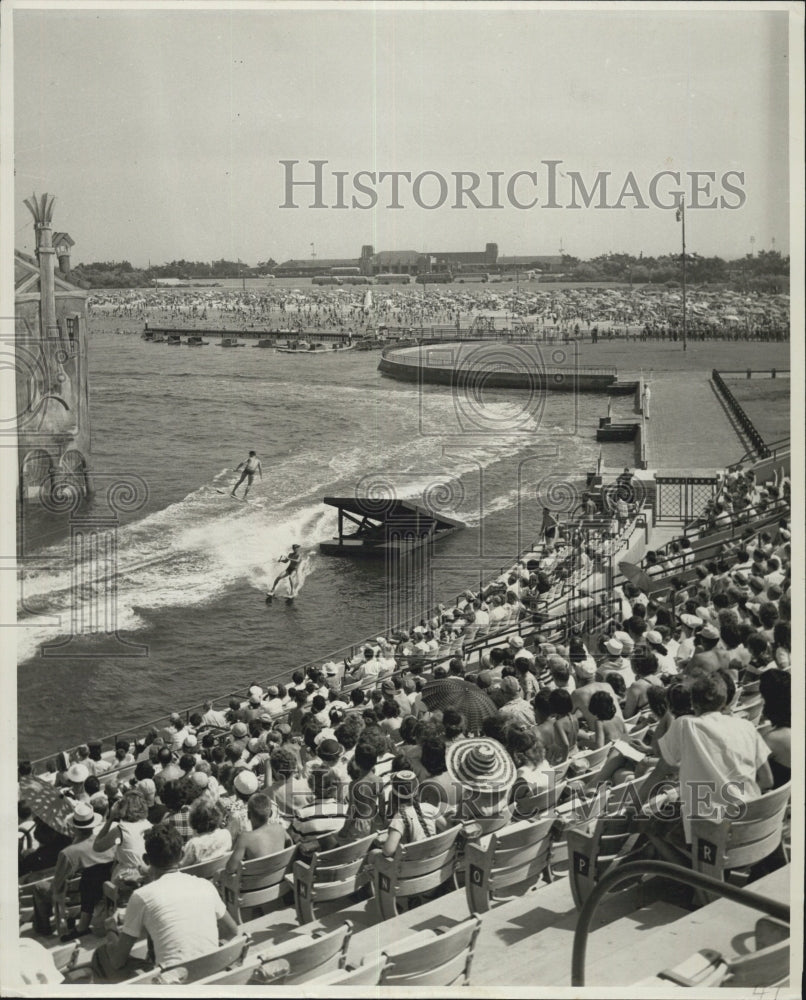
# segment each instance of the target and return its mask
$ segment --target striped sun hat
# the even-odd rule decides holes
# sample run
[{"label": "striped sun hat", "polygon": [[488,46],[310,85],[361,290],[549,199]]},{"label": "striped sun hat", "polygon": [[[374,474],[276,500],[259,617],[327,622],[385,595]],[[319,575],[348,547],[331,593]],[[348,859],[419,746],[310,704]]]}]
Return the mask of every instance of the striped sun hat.
[{"label": "striped sun hat", "polygon": [[449,775],[456,781],[462,785],[480,792],[501,793],[509,789],[515,781],[516,771],[514,763],[504,747],[496,741],[488,738],[469,738],[451,744],[448,748],[446,756],[446,764]]}]

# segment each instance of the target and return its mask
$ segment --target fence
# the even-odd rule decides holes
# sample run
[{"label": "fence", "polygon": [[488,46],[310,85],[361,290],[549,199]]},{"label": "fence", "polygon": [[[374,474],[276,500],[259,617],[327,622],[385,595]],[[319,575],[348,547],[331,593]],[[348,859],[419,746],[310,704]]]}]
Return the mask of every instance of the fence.
[{"label": "fence", "polygon": [[770,457],[770,449],[765,443],[759,432],[748,416],[727,385],[718,370],[712,369],[712,381],[723,397],[750,441],[757,454],[762,458]]},{"label": "fence", "polygon": [[685,523],[701,515],[715,494],[719,483],[719,477],[682,477],[656,475],[655,479],[656,489],[655,493],[654,524],[671,523]]}]

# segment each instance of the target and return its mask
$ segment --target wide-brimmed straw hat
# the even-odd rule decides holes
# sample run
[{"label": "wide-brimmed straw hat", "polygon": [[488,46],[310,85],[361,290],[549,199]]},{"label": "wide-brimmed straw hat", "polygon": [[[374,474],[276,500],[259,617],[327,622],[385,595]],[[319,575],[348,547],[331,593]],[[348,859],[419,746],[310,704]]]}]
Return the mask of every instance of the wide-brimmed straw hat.
[{"label": "wide-brimmed straw hat", "polygon": [[450,744],[446,756],[446,764],[449,775],[462,785],[478,792],[499,794],[509,790],[515,781],[516,773],[514,762],[501,744],[489,738],[470,738]]}]

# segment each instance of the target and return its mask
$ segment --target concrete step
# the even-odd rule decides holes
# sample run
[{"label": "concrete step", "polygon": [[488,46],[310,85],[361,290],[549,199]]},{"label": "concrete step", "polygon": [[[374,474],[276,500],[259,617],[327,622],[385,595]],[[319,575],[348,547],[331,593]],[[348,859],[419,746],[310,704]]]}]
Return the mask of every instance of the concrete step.
[{"label": "concrete step", "polygon": [[[600,954],[591,936],[586,965],[586,986],[622,986],[641,981],[677,964],[703,948],[712,948],[727,956],[743,953],[751,949],[752,932],[761,913],[722,898],[693,912],[681,911],[672,921],[641,937],[640,941],[627,939],[608,954]],[[789,870],[788,866],[750,884],[747,888],[761,895],[789,902]]]}]

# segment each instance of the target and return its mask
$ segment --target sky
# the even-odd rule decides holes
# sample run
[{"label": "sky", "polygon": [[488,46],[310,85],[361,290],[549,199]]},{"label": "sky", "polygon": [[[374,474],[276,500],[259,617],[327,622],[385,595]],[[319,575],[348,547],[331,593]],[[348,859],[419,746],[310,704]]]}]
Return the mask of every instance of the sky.
[{"label": "sky", "polygon": [[[734,8],[719,11],[479,7],[377,8],[367,4],[360,9],[145,9],[14,9],[15,244],[30,251],[34,233],[22,199],[45,190],[56,196],[54,224],[74,238],[73,262],[128,259],[137,267],[174,259],[259,261],[297,257],[354,257],[366,243],[378,250],[481,250],[491,241],[505,254],[566,252],[582,258],[615,251],[651,255],[679,252],[680,230],[673,211],[656,207],[648,194],[653,177],[663,171],[681,172],[687,205],[687,245],[692,252],[733,258],[764,249],[789,250],[787,13]],[[428,173],[417,190],[401,177],[397,208],[390,208],[390,180],[375,183],[379,203],[371,209],[350,206],[358,171]],[[294,188],[295,208],[285,207],[286,160],[297,160],[295,179],[312,179],[311,159],[324,160],[322,208],[313,207],[313,188]],[[621,198],[620,208],[585,207],[580,189],[572,199],[571,173],[589,189],[607,171],[605,204],[615,204],[631,171],[638,193]],[[465,195],[457,208],[453,171],[478,174],[480,205],[494,203],[489,172],[500,174],[500,208],[479,208]],[[690,171],[713,172],[716,180],[697,199],[711,209],[693,207]],[[555,207],[547,207],[548,160],[557,160]],[[344,173],[347,208],[338,209],[334,171]],[[678,185],[666,175],[659,183],[657,200],[667,202]],[[519,170],[538,174],[516,178],[510,199],[506,184]],[[436,174],[446,178],[447,198],[438,208],[441,186]]]}]

